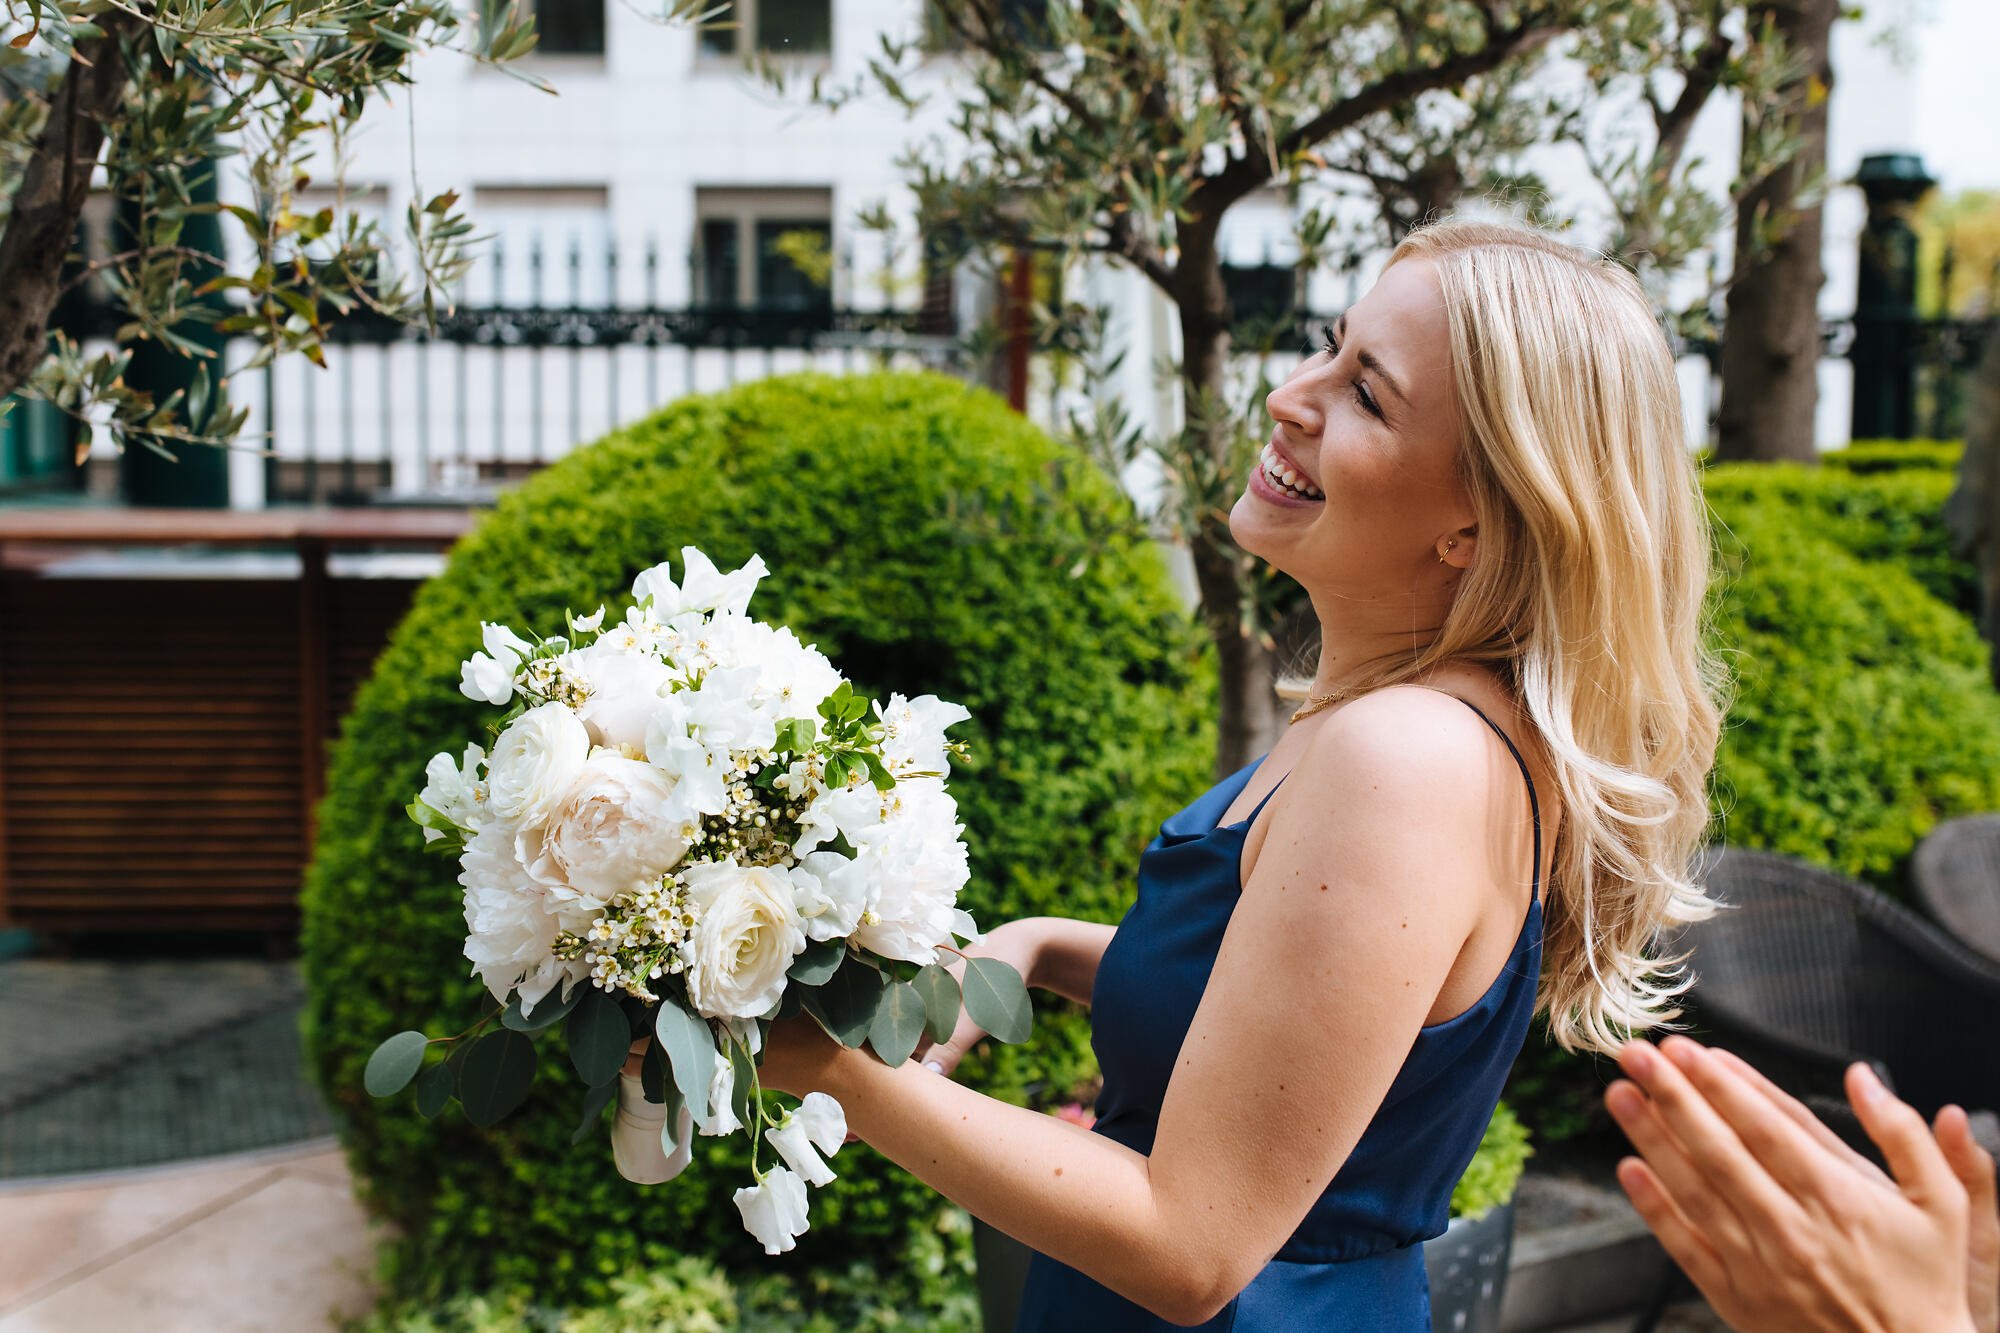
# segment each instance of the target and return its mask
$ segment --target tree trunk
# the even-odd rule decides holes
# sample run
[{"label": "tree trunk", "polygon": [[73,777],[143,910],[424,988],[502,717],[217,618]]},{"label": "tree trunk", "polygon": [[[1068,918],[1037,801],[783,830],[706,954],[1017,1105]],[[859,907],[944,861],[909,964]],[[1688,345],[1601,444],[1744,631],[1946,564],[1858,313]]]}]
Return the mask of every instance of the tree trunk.
[{"label": "tree trunk", "polygon": [[119,108],[126,91],[127,71],[119,43],[146,27],[142,18],[114,6],[92,16],[104,34],[79,43],[54,97],[43,132],[21,174],[4,234],[0,234],[0,396],[14,391],[46,357],[48,322],[57,302],[64,258],[69,252],[88,192],[93,168],[105,139],[105,123]]},{"label": "tree trunk", "polygon": [[[1268,750],[1281,730],[1280,703],[1275,692],[1277,661],[1245,624],[1244,592],[1238,577],[1243,556],[1228,532],[1227,504],[1233,479],[1222,473],[1223,505],[1207,507],[1188,534],[1204,621],[1218,654],[1219,706],[1215,776],[1220,780]],[[1204,456],[1219,475],[1234,435],[1233,419],[1212,409],[1224,403],[1231,338],[1226,314],[1228,306],[1212,230],[1191,225],[1181,235],[1180,289],[1175,296],[1183,340],[1182,375],[1185,451]]]},{"label": "tree trunk", "polygon": [[1972,377],[1965,446],[1953,490],[1942,511],[1955,556],[1973,563],[1978,574],[1980,630],[1989,643],[1989,671],[1995,687],[2000,689],[2000,321],[1992,322],[1986,330],[1984,354]]},{"label": "tree trunk", "polygon": [[[1830,31],[1838,11],[1838,0],[1759,0],[1749,19],[1753,28],[1768,14],[1787,47],[1802,61],[1802,77],[1779,92],[1783,114],[1796,128],[1802,143],[1797,156],[1746,192],[1737,209],[1735,272],[1728,292],[1720,358],[1722,383],[1716,460],[1815,460],[1814,420],[1817,403],[1817,368],[1821,349],[1817,300],[1824,278],[1821,262],[1822,209],[1794,206],[1801,187],[1825,166],[1827,95],[1831,88]],[[1768,255],[1756,256],[1755,234],[1763,217],[1778,220],[1777,237]]]}]

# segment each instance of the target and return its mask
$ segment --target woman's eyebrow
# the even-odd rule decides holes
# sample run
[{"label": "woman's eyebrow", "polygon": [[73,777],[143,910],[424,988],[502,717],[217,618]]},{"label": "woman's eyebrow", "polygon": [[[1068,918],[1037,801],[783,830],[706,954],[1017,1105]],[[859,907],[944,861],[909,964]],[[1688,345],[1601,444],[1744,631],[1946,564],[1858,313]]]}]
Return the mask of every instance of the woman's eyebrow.
[{"label": "woman's eyebrow", "polygon": [[[1409,406],[1407,395],[1395,378],[1371,352],[1363,351],[1358,354],[1358,358],[1361,363],[1376,374],[1384,384],[1405,406]],[[1345,338],[1347,317],[1343,311],[1336,321],[1336,337]]]}]

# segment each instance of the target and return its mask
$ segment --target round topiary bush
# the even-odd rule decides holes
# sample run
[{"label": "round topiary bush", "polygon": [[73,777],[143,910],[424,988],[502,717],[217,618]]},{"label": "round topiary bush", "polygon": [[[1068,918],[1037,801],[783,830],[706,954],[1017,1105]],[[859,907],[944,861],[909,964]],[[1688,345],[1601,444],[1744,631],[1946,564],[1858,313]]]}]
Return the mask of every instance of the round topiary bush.
[{"label": "round topiary bush", "polygon": [[[1712,836],[1731,844],[1793,854],[1902,895],[1908,857],[1919,839],[1945,817],[2000,808],[2000,702],[1987,679],[1987,650],[1969,617],[1931,592],[1949,557],[1899,536],[1913,507],[1902,488],[1924,474],[1890,473],[1801,488],[1795,469],[1753,464],[1711,470],[1708,491],[1717,516],[1722,581],[1718,629],[1739,679],[1739,694],[1726,720],[1713,788],[1722,822]],[[1861,519],[1831,520],[1827,499],[1847,489],[1879,488],[1887,497],[1872,511],[1880,515],[1873,539]]]},{"label": "round topiary bush", "polygon": [[[492,1004],[460,953],[464,935],[456,861],[422,853],[421,833],[404,812],[430,755],[476,738],[488,711],[458,693],[459,662],[478,647],[480,619],[553,630],[566,609],[622,608],[635,573],[694,544],[728,569],[759,553],[772,568],[749,610],[816,643],[867,692],[934,693],[966,705],[973,718],[952,731],[972,752],[952,776],[974,873],[964,901],[982,926],[1041,912],[1115,921],[1129,899],[1132,866],[1161,819],[1207,785],[1212,754],[1212,675],[1199,637],[1116,485],[987,394],[936,374],[792,375],[682,401],[569,456],[507,494],[421,590],[363,686],[336,745],[303,899],[308,1051],[315,1078],[336,1109],[364,1201],[402,1232],[384,1259],[391,1290],[405,1295],[520,1284],[551,1300],[603,1298],[608,1277],[683,1251],[768,1265],[739,1222],[729,1194],[748,1179],[739,1138],[698,1139],[694,1165],[673,1183],[642,1189],[615,1174],[603,1127],[569,1147],[581,1090],[564,1060],[544,1059],[532,1100],[491,1132],[473,1129],[456,1109],[426,1122],[406,1096],[376,1103],[362,1091],[362,1067],[377,1041],[402,1027],[456,1033]],[[838,1182],[815,1194],[812,1226],[786,1265],[895,1259],[911,1231],[936,1215],[936,1196],[860,1143],[837,1157]],[[1075,1060],[1081,1021],[1071,1012],[1036,1034],[1060,1064]]]}]

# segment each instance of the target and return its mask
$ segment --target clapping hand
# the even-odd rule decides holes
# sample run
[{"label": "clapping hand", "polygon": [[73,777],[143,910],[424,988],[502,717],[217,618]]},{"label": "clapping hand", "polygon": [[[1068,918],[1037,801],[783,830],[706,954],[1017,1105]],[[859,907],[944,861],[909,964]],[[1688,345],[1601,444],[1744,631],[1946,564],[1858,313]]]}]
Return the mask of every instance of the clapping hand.
[{"label": "clapping hand", "polygon": [[1618,1058],[1629,1079],[1607,1088],[1605,1101],[1643,1158],[1620,1163],[1619,1180],[1647,1225],[1724,1319],[1744,1333],[1814,1329],[2000,1333],[2000,1228],[1993,1158],[1973,1141],[1965,1111],[1948,1106],[1937,1117],[1935,1138],[1918,1113],[1890,1093],[1864,1064],[1848,1069],[1847,1090],[1861,1124],[1883,1153],[1893,1177],[1850,1149],[1804,1107],[1733,1055],[1672,1036],[1657,1050],[1645,1042],[1628,1042]]}]

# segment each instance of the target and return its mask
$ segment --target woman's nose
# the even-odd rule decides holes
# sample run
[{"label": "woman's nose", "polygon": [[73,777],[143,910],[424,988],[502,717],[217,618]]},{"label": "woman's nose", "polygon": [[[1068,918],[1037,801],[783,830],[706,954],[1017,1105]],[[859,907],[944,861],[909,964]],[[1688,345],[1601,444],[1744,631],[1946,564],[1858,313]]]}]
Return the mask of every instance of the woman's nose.
[{"label": "woman's nose", "polygon": [[1302,435],[1314,436],[1318,434],[1323,423],[1323,416],[1315,406],[1311,395],[1303,391],[1299,377],[1274,388],[1265,399],[1266,410],[1275,422],[1295,427]]}]

